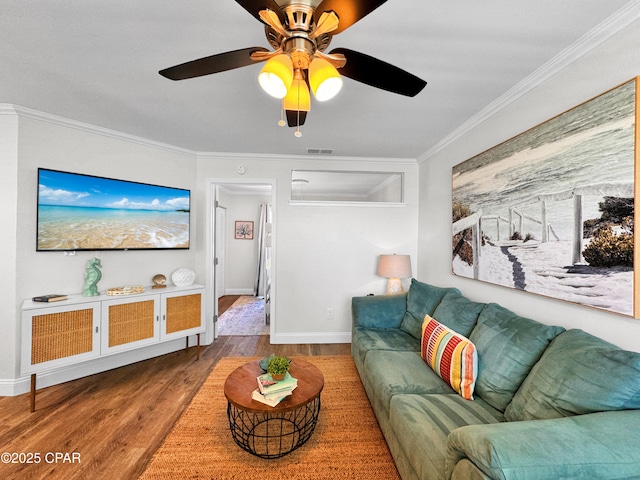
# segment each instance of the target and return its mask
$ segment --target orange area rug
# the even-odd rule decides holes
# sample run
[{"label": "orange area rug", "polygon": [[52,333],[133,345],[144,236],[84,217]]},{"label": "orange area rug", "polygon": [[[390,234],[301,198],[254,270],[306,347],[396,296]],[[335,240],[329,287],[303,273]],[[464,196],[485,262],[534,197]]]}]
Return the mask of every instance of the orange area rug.
[{"label": "orange area rug", "polygon": [[258,479],[325,480],[329,479],[362,480],[399,480],[400,478],[358,376],[352,357],[346,356],[331,356],[298,357],[316,365],[323,373],[326,382],[321,397],[322,404],[317,427],[308,442],[290,454],[274,460],[267,460],[256,457],[239,448],[232,439],[226,414],[227,403],[223,390],[225,379],[234,369],[256,358],[230,357],[220,360],[150,462],[140,479],[176,479],[254,480]]}]

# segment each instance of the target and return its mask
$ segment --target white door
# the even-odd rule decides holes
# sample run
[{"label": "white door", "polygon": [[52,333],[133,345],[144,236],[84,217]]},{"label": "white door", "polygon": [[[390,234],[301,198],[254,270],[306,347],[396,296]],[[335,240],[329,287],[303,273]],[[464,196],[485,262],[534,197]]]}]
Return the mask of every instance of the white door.
[{"label": "white door", "polygon": [[[226,289],[225,283],[226,233],[226,210],[224,207],[216,206],[215,211],[215,221],[214,272],[214,277],[215,299],[214,306],[216,318],[218,314],[218,301],[219,297],[224,296]],[[214,338],[218,338],[217,322],[214,331]]]},{"label": "white door", "polygon": [[224,207],[216,206],[215,220],[216,224],[215,245],[215,273],[216,295],[216,300],[220,297],[225,295],[226,291],[225,277],[226,239],[226,210]]}]

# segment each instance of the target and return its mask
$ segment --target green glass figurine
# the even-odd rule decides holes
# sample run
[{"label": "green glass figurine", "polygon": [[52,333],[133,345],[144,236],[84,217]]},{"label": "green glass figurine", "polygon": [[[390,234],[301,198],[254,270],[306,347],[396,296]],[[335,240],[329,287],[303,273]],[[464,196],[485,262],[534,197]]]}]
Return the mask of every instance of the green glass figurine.
[{"label": "green glass figurine", "polygon": [[93,258],[88,261],[85,273],[85,278],[83,290],[83,296],[87,297],[94,296],[99,296],[100,294],[98,291],[97,283],[100,281],[102,274],[99,268],[103,267],[102,266],[99,258]]}]

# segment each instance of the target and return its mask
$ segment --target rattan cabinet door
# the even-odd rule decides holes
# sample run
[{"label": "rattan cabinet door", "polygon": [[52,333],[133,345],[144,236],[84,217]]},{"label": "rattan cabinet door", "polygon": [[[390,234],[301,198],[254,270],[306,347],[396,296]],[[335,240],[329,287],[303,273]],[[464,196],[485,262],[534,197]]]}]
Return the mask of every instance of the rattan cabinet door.
[{"label": "rattan cabinet door", "polygon": [[139,297],[127,297],[102,302],[102,319],[101,354],[120,352],[159,342],[159,307],[157,294]]},{"label": "rattan cabinet door", "polygon": [[21,370],[23,374],[40,372],[48,369],[72,364],[100,356],[100,302],[91,302],[75,305],[60,305],[24,310],[22,314],[22,331],[23,343],[21,363]]},{"label": "rattan cabinet door", "polygon": [[161,324],[161,340],[166,341],[176,338],[180,338],[199,333],[204,332],[204,289],[185,291],[162,294]]}]

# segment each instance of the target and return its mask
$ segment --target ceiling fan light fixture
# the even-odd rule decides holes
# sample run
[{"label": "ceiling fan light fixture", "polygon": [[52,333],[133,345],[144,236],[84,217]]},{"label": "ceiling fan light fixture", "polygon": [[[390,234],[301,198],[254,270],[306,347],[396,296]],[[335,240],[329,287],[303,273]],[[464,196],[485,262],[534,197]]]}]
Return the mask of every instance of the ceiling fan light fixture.
[{"label": "ceiling fan light fixture", "polygon": [[310,111],[311,101],[310,94],[306,82],[297,69],[295,77],[284,99],[284,109],[294,111]]},{"label": "ceiling fan light fixture", "polygon": [[268,60],[258,75],[258,81],[263,90],[275,98],[284,98],[289,90],[293,80],[293,67],[292,62],[289,56],[285,54],[279,54]]},{"label": "ceiling fan light fixture", "polygon": [[326,101],[332,98],[338,94],[342,87],[343,83],[342,79],[336,68],[328,61],[322,58],[314,58],[310,64],[309,69],[309,82],[314,95],[318,101]]}]

